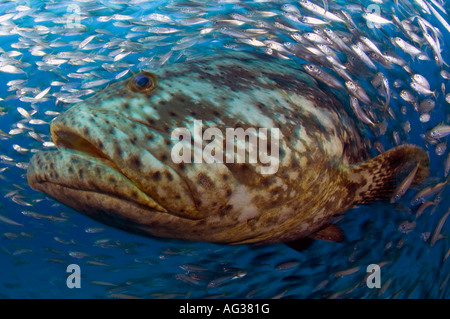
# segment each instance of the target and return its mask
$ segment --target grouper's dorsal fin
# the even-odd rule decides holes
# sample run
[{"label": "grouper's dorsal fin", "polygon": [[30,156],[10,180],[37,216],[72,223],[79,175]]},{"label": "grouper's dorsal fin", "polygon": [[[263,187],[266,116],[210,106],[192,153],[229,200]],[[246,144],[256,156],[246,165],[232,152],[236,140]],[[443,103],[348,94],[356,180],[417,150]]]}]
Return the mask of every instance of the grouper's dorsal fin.
[{"label": "grouper's dorsal fin", "polygon": [[427,153],[419,147],[411,145],[403,145],[394,148],[367,161],[350,168],[348,177],[349,179],[348,188],[358,185],[358,189],[352,189],[355,191],[354,204],[365,204],[377,200],[385,200],[390,198],[398,185],[417,167],[412,185],[422,182],[428,174],[429,170],[429,159]]}]

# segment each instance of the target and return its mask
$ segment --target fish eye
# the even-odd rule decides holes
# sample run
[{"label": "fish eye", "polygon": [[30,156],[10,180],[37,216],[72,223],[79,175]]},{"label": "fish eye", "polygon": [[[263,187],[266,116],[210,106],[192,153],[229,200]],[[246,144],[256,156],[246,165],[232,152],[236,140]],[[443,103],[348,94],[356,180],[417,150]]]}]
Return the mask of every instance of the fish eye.
[{"label": "fish eye", "polygon": [[154,89],[157,83],[157,78],[154,74],[147,72],[141,72],[131,77],[128,82],[128,88],[131,90],[135,92],[139,92],[143,93],[145,92],[149,92]]},{"label": "fish eye", "polygon": [[355,88],[355,84],[351,81],[347,81],[346,83],[348,88],[350,89],[354,89]]}]

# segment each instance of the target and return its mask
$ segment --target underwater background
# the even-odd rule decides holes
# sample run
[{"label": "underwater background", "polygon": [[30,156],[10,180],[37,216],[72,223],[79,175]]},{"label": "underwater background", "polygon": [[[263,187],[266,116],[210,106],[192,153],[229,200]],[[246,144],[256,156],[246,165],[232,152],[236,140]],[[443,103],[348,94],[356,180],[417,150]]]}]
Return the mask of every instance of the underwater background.
[{"label": "underwater background", "polygon": [[[449,191],[446,182],[450,162],[447,147],[448,133],[433,139],[429,133],[439,125],[449,125],[450,92],[448,75],[450,28],[446,23],[450,6],[438,1],[311,1],[327,11],[307,10],[304,1],[138,1],[0,1],[0,298],[359,298],[450,298]],[[368,55],[377,67],[376,72],[337,45],[331,46],[353,80],[366,90],[373,101],[382,105],[389,96],[389,113],[365,105],[371,118],[382,124],[373,129],[353,114],[363,134],[370,142],[372,156],[400,144],[415,144],[426,149],[431,159],[430,175],[424,184],[413,187],[396,203],[379,202],[349,210],[337,223],[347,236],[343,243],[311,241],[300,252],[281,244],[258,246],[245,245],[231,246],[142,237],[100,224],[30,188],[26,180],[26,170],[29,159],[38,150],[55,148],[49,136],[49,124],[55,116],[113,82],[140,70],[150,71],[166,64],[181,63],[220,51],[241,50],[266,53],[275,59],[290,59],[301,65],[307,63],[318,65],[344,83],[344,79],[334,72],[321,52],[296,50],[296,46],[306,46],[297,35],[326,29],[334,30],[349,45],[360,42],[360,36],[366,36],[384,52],[400,58],[400,62],[383,63],[374,53]],[[66,267],[75,263],[81,268],[81,288],[68,289]],[[425,94],[414,91],[410,86],[412,74],[420,74],[427,79],[434,94]],[[371,288],[366,285],[367,267],[377,263],[381,268],[381,288]],[[322,88],[333,90],[351,114],[347,90],[328,89],[326,83],[320,83]],[[394,39],[400,37],[420,50],[423,55],[407,53]],[[373,80],[379,71],[389,82],[388,90],[373,86]],[[436,185],[438,189],[415,202],[414,197],[422,189],[430,189]],[[425,38],[427,31],[440,46],[437,51]],[[400,96],[402,90],[408,90],[415,100],[411,103]],[[373,12],[389,21],[363,17],[366,12]],[[334,21],[328,13],[335,13],[347,22]],[[433,59],[439,50],[440,59]]]}]

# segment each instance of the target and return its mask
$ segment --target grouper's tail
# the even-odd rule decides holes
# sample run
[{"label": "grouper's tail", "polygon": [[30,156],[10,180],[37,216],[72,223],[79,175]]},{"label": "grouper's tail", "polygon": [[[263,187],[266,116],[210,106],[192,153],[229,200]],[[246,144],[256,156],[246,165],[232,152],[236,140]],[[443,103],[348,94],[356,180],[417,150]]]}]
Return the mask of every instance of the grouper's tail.
[{"label": "grouper's tail", "polygon": [[417,184],[423,182],[429,173],[429,158],[426,152],[419,147],[412,145],[403,145],[394,148],[367,161],[354,166],[349,171],[351,180],[358,181],[360,186],[356,191],[354,204],[365,204],[377,200],[385,200],[390,198],[400,183],[404,181],[412,171],[416,170],[416,172],[411,184]]}]

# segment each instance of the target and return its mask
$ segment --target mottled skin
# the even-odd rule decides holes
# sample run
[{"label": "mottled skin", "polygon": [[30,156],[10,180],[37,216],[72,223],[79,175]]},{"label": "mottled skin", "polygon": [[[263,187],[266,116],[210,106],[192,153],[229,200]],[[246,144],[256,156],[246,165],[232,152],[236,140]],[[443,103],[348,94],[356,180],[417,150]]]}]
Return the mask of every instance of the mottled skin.
[{"label": "mottled skin", "polygon": [[[366,156],[365,146],[351,119],[333,96],[319,89],[311,78],[294,65],[264,57],[236,54],[236,56],[218,56],[194,62],[179,63],[153,72],[159,79],[156,88],[149,93],[132,92],[126,80],[113,84],[84,102],[77,104],[52,122],[51,135],[60,150],[37,153],[31,161],[28,172],[28,180],[31,186],[96,219],[126,230],[155,236],[227,243],[266,243],[293,240],[311,235],[329,225],[333,217],[358,204],[389,196],[396,178],[414,168],[419,160],[422,164],[415,181],[420,181],[426,174],[427,155],[421,150],[412,146],[398,148],[360,165],[353,165],[364,160]],[[171,141],[170,133],[177,127],[191,128],[194,120],[202,120],[205,127],[216,127],[224,132],[226,127],[280,128],[280,169],[273,175],[261,175],[258,164],[187,163],[175,164],[171,158],[171,148],[177,141]]]}]

